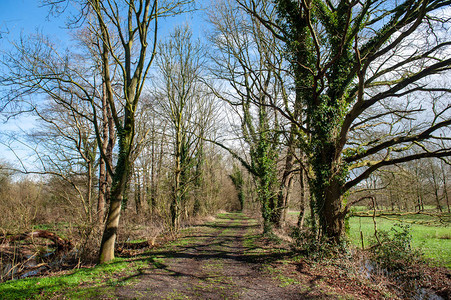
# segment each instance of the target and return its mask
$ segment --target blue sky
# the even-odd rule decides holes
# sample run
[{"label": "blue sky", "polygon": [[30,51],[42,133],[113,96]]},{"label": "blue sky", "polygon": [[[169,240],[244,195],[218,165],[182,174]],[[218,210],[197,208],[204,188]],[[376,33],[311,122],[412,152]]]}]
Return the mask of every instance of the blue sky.
[{"label": "blue sky", "polygon": [[10,39],[14,39],[20,36],[20,32],[27,33],[31,33],[38,29],[51,35],[60,35],[63,31],[60,27],[63,23],[59,20],[52,17],[48,17],[48,8],[39,6],[40,0],[0,0],[0,31],[3,42],[5,38]]},{"label": "blue sky", "polygon": [[[67,38],[67,31],[63,29],[64,25],[64,17],[59,17],[49,16],[49,11],[48,7],[43,7],[40,0],[0,0],[0,33],[1,37],[0,42],[0,46],[7,46],[6,39],[14,40],[19,37],[21,33],[26,34],[32,33],[39,30],[48,35],[56,37],[64,42]],[[164,34],[171,30],[177,25],[188,23],[192,28],[194,32],[194,36],[201,37],[205,36],[205,29],[204,15],[201,10],[183,14],[179,16],[169,18],[165,21],[161,20],[160,26],[161,34]],[[196,8],[206,7],[210,1],[206,0],[196,1]]]},{"label": "blue sky", "polygon": [[[65,19],[64,15],[59,17],[49,16],[49,8],[41,6],[41,0],[0,0],[0,51],[8,50],[11,42],[17,40],[22,35],[32,34],[38,30],[47,35],[55,39],[62,48],[66,48],[70,42],[69,32],[63,28]],[[164,20],[160,20],[159,27],[160,30],[159,39],[163,39],[176,26],[184,24],[189,24],[192,28],[194,37],[203,39],[206,35],[206,25],[204,21],[205,17],[201,9],[196,11],[184,14]],[[34,126],[33,117],[29,116],[22,116],[4,123],[0,119],[0,141],[5,141],[6,137],[2,136],[2,132],[14,132],[18,133],[32,129]],[[0,160],[12,162],[16,160],[12,152],[0,143]],[[196,2],[196,8],[206,7],[210,0],[201,0]],[[20,145],[16,145],[19,153],[26,153],[19,150]]]},{"label": "blue sky", "polygon": [[[38,30],[55,37],[62,37],[65,33],[61,26],[64,23],[53,17],[48,17],[48,8],[39,6],[40,0],[0,0],[0,50],[8,50],[10,42],[18,39],[22,33],[24,35],[30,34]],[[22,116],[11,120],[6,123],[0,123],[1,131],[11,131],[20,134],[21,131],[26,131],[32,128],[34,123],[32,117],[28,116]],[[0,160],[12,162],[16,161],[13,153],[4,146],[0,144]],[[19,155],[26,153],[22,150],[20,150],[21,146],[16,143],[17,148],[15,149]],[[5,142],[9,139],[2,135],[1,140]]]}]

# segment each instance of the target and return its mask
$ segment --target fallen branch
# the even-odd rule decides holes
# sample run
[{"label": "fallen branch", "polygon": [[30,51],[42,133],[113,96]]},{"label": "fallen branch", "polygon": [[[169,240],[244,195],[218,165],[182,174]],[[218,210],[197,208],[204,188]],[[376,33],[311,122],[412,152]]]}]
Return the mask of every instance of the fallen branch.
[{"label": "fallen branch", "polygon": [[[419,215],[426,215],[436,217],[445,217],[446,215],[438,213],[431,213],[422,211],[412,212],[389,212],[379,211],[377,214],[377,216],[381,215],[390,216],[390,215],[397,216]],[[356,212],[352,213],[352,216],[358,216],[356,215],[363,216],[372,216],[372,214],[370,214],[367,212]]]},{"label": "fallen branch", "polygon": [[71,250],[73,246],[71,242],[67,240],[61,238],[55,234],[51,232],[44,230],[38,230],[34,231],[21,234],[10,236],[5,238],[4,241],[10,243],[25,240],[27,239],[40,238],[48,239],[52,241],[56,247],[57,252],[58,251],[67,251]]},{"label": "fallen branch", "polygon": [[370,211],[366,212],[352,212],[350,216],[353,217],[373,217],[371,218],[377,217],[397,221],[409,223],[425,224],[434,223],[420,220],[415,220],[409,221],[411,220],[398,219],[394,217],[400,217],[418,215],[424,215],[433,217],[438,219],[440,223],[446,223],[445,219],[450,218],[449,216],[445,214],[425,212],[424,211],[410,212],[385,212],[381,211],[377,212]]}]

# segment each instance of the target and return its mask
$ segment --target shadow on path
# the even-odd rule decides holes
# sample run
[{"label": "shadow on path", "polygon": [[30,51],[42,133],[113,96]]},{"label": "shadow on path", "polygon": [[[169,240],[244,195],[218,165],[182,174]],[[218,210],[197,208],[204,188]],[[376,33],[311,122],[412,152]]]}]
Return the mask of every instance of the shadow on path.
[{"label": "shadow on path", "polygon": [[270,264],[292,256],[288,251],[266,251],[256,246],[254,242],[258,237],[259,227],[254,220],[247,218],[244,214],[231,213],[219,215],[214,222],[196,227],[182,238],[162,248],[134,257],[133,260],[145,260],[149,267],[141,269],[137,273],[120,280],[128,285],[116,288],[116,296],[120,299],[265,299],[332,299],[335,298],[321,294],[313,288],[298,284],[283,284],[269,268]]}]

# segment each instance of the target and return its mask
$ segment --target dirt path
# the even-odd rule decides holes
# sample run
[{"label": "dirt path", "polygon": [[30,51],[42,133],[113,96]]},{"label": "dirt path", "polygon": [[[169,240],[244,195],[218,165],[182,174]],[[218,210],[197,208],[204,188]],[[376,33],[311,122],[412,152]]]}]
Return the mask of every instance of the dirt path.
[{"label": "dirt path", "polygon": [[[216,220],[207,224],[183,230],[179,239],[159,248],[130,249],[121,251],[122,256],[110,263],[91,268],[83,268],[54,276],[11,281],[0,287],[0,299],[357,299],[361,300],[400,299],[383,285],[396,286],[382,277],[368,277],[358,256],[348,256],[342,255],[335,258],[317,258],[313,255],[307,257],[295,251],[290,251],[290,245],[283,242],[279,243],[262,237],[256,221],[248,218],[244,215],[227,213],[217,216]],[[427,277],[439,276],[425,286],[449,298],[449,273],[430,268]]]},{"label": "dirt path", "polygon": [[322,293],[313,286],[307,286],[281,274],[276,269],[271,267],[271,261],[279,260],[284,255],[283,251],[275,251],[267,252],[253,244],[253,239],[258,230],[255,221],[247,218],[241,214],[225,214],[219,216],[216,221],[206,225],[194,228],[183,238],[163,249],[152,252],[150,268],[141,269],[139,274],[135,275],[131,283],[121,287],[117,287],[114,295],[120,299],[327,299],[335,298],[333,295]]}]

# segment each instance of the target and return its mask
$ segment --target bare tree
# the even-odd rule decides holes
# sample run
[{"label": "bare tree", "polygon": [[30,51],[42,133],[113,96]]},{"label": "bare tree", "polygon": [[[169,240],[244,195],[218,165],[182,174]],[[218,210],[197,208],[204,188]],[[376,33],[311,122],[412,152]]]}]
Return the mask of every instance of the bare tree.
[{"label": "bare tree", "polygon": [[[207,95],[205,87],[200,78],[205,69],[206,49],[197,41],[193,41],[190,28],[186,26],[176,28],[168,40],[160,45],[157,63],[162,82],[157,87],[156,93],[163,111],[171,126],[173,149],[174,168],[171,207],[171,221],[173,229],[178,230],[182,213],[188,214],[187,202],[188,198],[188,193],[193,187],[194,182],[199,179],[201,168],[200,162],[203,158],[195,156],[202,156],[203,146],[203,138],[208,131],[213,116],[211,97]],[[195,167],[197,174],[192,174]]]},{"label": "bare tree", "polygon": [[[53,102],[49,102],[49,106],[40,111],[37,107],[34,112],[39,116],[39,120],[42,124],[39,129],[32,131],[29,137],[30,145],[36,145],[36,152],[37,160],[41,165],[41,172],[58,176],[69,183],[79,196],[81,205],[88,221],[92,222],[95,214],[93,202],[95,179],[97,148],[98,147],[93,128],[92,123],[76,114],[74,110],[69,110]],[[78,106],[77,111],[80,112],[85,110]]]},{"label": "bare tree", "polygon": [[[92,109],[92,117],[84,116],[93,123],[98,144],[102,145],[102,130],[99,120],[99,100],[103,94],[109,107],[117,136],[118,156],[113,166],[101,146],[100,153],[112,178],[109,208],[102,240],[99,258],[101,263],[109,261],[114,258],[114,251],[124,189],[131,165],[131,153],[135,135],[135,116],[142,90],[155,55],[157,39],[157,24],[160,17],[181,12],[182,6],[190,1],[161,2],[147,0],[125,1],[109,1],[90,0],[72,2],[77,5],[90,32],[96,36],[93,40],[101,41],[97,54],[100,59],[100,79],[94,75],[91,66],[84,66],[84,70],[80,68],[71,53],[59,53],[57,47],[49,40],[42,37],[35,39],[23,39],[16,47],[16,53],[10,55],[3,60],[10,73],[1,78],[2,83],[12,87],[12,92],[4,98],[5,102],[15,100],[25,94],[42,93],[60,101],[59,92],[63,91],[87,102]],[[57,5],[66,1],[48,1],[50,5]],[[71,103],[69,98],[68,104],[69,108]]]},{"label": "bare tree", "polygon": [[239,136],[245,143],[248,148],[249,161],[233,153],[254,177],[257,184],[257,194],[261,204],[262,215],[264,220],[264,233],[270,232],[273,225],[279,225],[289,192],[293,166],[293,138],[289,143],[291,148],[287,154],[286,167],[281,185],[279,178],[277,163],[279,159],[281,133],[280,111],[273,108],[277,105],[283,105],[288,102],[289,92],[285,89],[284,82],[286,78],[284,74],[285,60],[280,54],[281,48],[276,38],[254,17],[250,17],[232,1],[219,2],[210,15],[210,21],[214,27],[211,39],[216,51],[212,58],[214,62],[213,75],[218,79],[226,83],[222,91],[216,94],[229,105],[239,123],[236,127],[240,128]]}]

